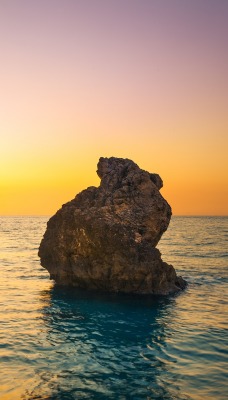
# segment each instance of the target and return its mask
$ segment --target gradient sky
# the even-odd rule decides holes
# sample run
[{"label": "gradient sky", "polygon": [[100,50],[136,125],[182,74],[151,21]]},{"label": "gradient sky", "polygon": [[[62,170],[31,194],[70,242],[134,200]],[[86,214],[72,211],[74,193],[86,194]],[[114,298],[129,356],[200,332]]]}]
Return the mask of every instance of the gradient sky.
[{"label": "gradient sky", "polygon": [[228,215],[228,97],[228,0],[0,0],[0,158],[0,214],[52,214],[77,193],[88,186],[100,184],[96,174],[96,165],[100,156],[115,156],[133,159],[141,168],[160,174],[164,182],[162,193],[171,205],[175,215]]}]

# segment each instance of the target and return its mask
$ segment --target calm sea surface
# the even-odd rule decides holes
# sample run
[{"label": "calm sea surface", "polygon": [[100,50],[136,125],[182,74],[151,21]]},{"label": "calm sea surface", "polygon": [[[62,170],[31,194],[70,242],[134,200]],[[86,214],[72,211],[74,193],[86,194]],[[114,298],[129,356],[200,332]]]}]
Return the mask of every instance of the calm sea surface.
[{"label": "calm sea surface", "polygon": [[189,283],[187,290],[176,296],[155,298],[75,292],[55,287],[48,274],[40,265],[37,253],[39,244],[46,227],[47,217],[0,217],[0,400],[34,399],[65,400],[78,399],[136,399],[183,400],[187,399],[202,400],[224,400],[228,398],[227,370],[228,352],[227,302],[228,298],[228,217],[173,217],[169,228],[158,245],[164,260],[174,265],[176,269]]}]

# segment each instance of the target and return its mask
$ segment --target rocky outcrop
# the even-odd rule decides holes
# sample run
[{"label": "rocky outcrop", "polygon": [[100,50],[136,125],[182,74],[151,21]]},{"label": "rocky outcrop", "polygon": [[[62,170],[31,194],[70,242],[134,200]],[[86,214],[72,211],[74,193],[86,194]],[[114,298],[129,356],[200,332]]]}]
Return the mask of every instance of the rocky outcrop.
[{"label": "rocky outcrop", "polygon": [[71,201],[64,205],[49,221],[39,249],[41,264],[49,271],[51,279],[62,285],[69,285],[82,288],[118,292],[150,294],[169,294],[183,289],[186,284],[182,278],[177,276],[173,266],[162,261],[160,253],[156,246],[162,235],[167,229],[171,216],[171,208],[159,191],[163,184],[158,174],[152,174],[141,169],[132,160],[110,157],[112,158],[100,158],[98,165],[97,173],[101,180],[100,187],[90,187],[80,193]]}]

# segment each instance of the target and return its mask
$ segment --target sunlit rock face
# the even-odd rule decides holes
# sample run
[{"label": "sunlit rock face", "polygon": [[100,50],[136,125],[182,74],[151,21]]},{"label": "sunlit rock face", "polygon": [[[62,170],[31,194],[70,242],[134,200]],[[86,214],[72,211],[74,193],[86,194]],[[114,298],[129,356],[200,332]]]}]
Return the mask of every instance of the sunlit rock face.
[{"label": "sunlit rock face", "polygon": [[41,264],[49,271],[51,279],[62,285],[68,285],[85,289],[118,292],[148,294],[167,294],[177,292],[185,287],[185,282],[182,278],[177,276],[173,266],[162,261],[160,253],[156,246],[169,224],[171,216],[171,208],[159,191],[163,184],[158,174],[152,174],[141,169],[132,160],[110,157],[112,158],[99,158],[97,173],[101,180],[99,187],[90,187],[80,193],[71,201],[64,205],[49,221],[39,249]]}]

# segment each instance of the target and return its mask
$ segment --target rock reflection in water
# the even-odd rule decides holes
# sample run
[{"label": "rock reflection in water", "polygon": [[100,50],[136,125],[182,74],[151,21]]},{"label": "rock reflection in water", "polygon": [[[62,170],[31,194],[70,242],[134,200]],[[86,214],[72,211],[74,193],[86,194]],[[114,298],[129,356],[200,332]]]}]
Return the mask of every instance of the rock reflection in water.
[{"label": "rock reflection in water", "polygon": [[173,383],[178,381],[178,377],[171,374],[172,363],[176,360],[166,355],[164,350],[167,337],[167,325],[175,298],[161,298],[137,297],[126,295],[118,295],[78,291],[54,287],[53,289],[42,293],[42,315],[44,328],[39,337],[40,353],[39,367],[35,370],[39,381],[34,389],[24,395],[24,399],[98,399],[117,398],[128,399],[132,398],[143,399],[170,399],[174,397],[178,399],[188,399],[182,392],[181,396],[177,383],[172,384],[172,389],[162,383],[161,375],[172,376]]}]

